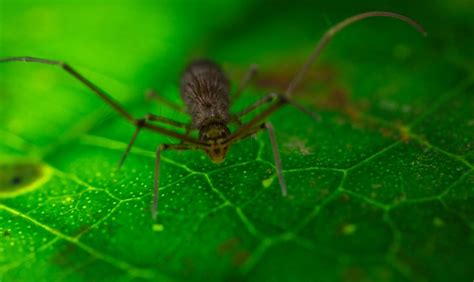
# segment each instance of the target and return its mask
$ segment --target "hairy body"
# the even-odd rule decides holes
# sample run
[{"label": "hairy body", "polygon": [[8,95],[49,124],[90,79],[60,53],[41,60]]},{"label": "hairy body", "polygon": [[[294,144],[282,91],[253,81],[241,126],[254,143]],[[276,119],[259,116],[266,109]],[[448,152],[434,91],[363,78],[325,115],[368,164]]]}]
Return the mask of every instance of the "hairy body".
[{"label": "hairy body", "polygon": [[230,91],[229,80],[219,66],[211,61],[207,60],[201,60],[192,63],[185,69],[181,81],[181,96],[192,119],[192,123],[195,128],[200,130],[212,124],[227,124],[229,121],[229,109],[230,105],[229,92]]}]

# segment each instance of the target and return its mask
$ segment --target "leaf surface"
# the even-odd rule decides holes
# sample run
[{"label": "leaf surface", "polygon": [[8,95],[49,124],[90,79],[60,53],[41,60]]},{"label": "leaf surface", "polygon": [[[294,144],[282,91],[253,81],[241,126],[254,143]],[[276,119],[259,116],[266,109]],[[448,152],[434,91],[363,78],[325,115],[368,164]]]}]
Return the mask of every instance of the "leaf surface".
[{"label": "leaf surface", "polygon": [[[337,36],[297,90],[296,98],[322,116],[317,122],[288,105],[269,118],[276,130],[289,196],[282,198],[266,132],[233,145],[224,164],[214,165],[201,151],[167,152],[163,154],[158,222],[153,222],[150,215],[155,149],[158,144],[177,142],[172,138],[147,132],[140,135],[121,172],[114,169],[134,130],[87,89],[58,68],[35,64],[0,64],[0,280],[5,281],[179,281],[183,280],[310,281],[464,281],[472,279],[474,201],[473,58],[468,46],[473,46],[472,14],[462,1],[431,6],[429,11],[412,3],[387,5],[382,8],[408,14],[423,23],[431,36],[425,39],[405,25],[390,19],[371,19],[349,28]],[[318,38],[329,26],[350,15],[375,7],[369,0],[341,11],[336,4],[313,4],[313,9],[292,3],[253,4],[242,1],[199,2],[163,1],[159,3],[85,4],[80,1],[48,1],[41,4],[1,0],[0,56],[26,55],[64,60],[113,96],[137,117],[150,112],[186,121],[190,118],[156,103],[144,101],[145,89],[152,88],[179,104],[178,80],[181,71],[192,58],[209,57],[221,63],[233,82],[234,89],[251,63],[259,64],[259,74],[232,109],[236,112],[270,91],[281,91],[309,54]]]}]

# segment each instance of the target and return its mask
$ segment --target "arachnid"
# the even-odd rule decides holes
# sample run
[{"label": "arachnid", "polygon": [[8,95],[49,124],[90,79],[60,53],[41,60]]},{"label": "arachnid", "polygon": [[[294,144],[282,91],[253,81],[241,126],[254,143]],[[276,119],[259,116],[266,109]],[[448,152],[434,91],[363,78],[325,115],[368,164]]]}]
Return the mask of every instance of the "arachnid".
[{"label": "arachnid", "polygon": [[[220,163],[224,160],[229,148],[233,143],[251,136],[264,129],[268,131],[280,186],[283,196],[287,196],[287,190],[282,171],[281,161],[276,141],[274,130],[270,122],[265,121],[270,114],[285,105],[290,104],[307,113],[306,109],[293,101],[291,97],[295,88],[307,72],[309,68],[334,35],[344,28],[360,20],[372,17],[388,17],[397,19],[407,23],[417,29],[420,33],[425,34],[424,29],[412,19],[396,13],[375,11],[360,14],[350,17],[333,26],[324,34],[307,60],[299,71],[290,82],[285,92],[280,94],[274,93],[265,96],[239,113],[232,114],[230,110],[231,102],[237,98],[255,72],[255,68],[251,68],[234,94],[229,95],[230,89],[229,82],[225,74],[215,63],[206,60],[194,62],[187,67],[181,79],[181,96],[192,120],[191,124],[185,124],[165,117],[149,114],[142,118],[135,118],[120,105],[108,94],[76,71],[69,65],[59,61],[29,57],[16,57],[0,59],[0,62],[10,62],[14,61],[33,62],[58,66],[80,81],[110,106],[121,116],[134,125],[136,129],[119,163],[120,168],[141,130],[144,129],[160,133],[181,140],[180,144],[159,144],[156,151],[156,157],[153,200],[152,207],[152,217],[156,219],[160,170],[160,160],[161,152],[165,150],[190,150],[199,149],[204,151],[214,163]],[[241,123],[241,117],[265,105],[268,106],[246,123]],[[186,129],[186,133],[179,133],[159,125],[160,123]],[[235,132],[230,132],[227,126],[231,121],[239,124]],[[192,129],[199,130],[199,135],[197,139],[189,134]],[[166,104],[172,104],[155,94],[151,95]]]}]

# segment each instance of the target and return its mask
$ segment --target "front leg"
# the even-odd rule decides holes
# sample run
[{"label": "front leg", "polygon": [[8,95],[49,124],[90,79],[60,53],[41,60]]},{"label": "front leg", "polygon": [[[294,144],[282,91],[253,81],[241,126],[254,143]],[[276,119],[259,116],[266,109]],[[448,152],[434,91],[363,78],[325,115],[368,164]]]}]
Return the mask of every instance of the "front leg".
[{"label": "front leg", "polygon": [[277,144],[275,132],[272,124],[268,121],[261,124],[251,129],[245,134],[241,137],[232,140],[232,139],[228,140],[229,144],[234,143],[254,135],[266,128],[269,134],[272,151],[278,178],[281,190],[283,196],[287,196],[287,188],[285,180],[283,176],[282,166],[280,154],[278,148],[278,144]]},{"label": "front leg", "polygon": [[153,197],[151,211],[153,220],[156,220],[157,216],[157,209],[159,194],[159,184],[160,174],[161,156],[161,152],[167,150],[189,150],[198,149],[197,145],[187,144],[162,144],[157,147],[156,151],[156,155],[154,175],[154,184]]},{"label": "front leg", "polygon": [[[129,153],[137,137],[140,132],[145,126],[151,122],[162,123],[170,125],[179,128],[183,128],[186,130],[184,135],[189,138],[189,134],[192,128],[191,124],[187,124],[167,118],[149,113],[150,114],[146,114],[144,118],[136,120],[135,124],[136,128],[132,137],[127,146],[125,151],[122,156],[118,164],[118,169],[120,169]],[[184,143],[185,139],[180,139]]]}]

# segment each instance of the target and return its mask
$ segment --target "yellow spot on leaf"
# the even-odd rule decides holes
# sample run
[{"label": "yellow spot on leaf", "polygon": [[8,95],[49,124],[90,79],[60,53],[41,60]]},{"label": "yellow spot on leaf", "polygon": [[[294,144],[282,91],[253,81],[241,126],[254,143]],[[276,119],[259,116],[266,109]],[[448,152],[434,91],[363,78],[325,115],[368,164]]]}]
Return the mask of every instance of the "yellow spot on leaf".
[{"label": "yellow spot on leaf", "polygon": [[49,180],[52,174],[52,170],[48,167],[35,161],[17,160],[9,162],[4,162],[0,163],[0,198],[14,197],[21,194],[34,190]]},{"label": "yellow spot on leaf", "polygon": [[152,229],[152,230],[156,232],[160,232],[164,230],[164,226],[161,224],[153,224]]},{"label": "yellow spot on leaf", "polygon": [[263,187],[266,188],[270,187],[273,182],[275,177],[273,176],[267,179],[264,179],[262,182]]},{"label": "yellow spot on leaf", "polygon": [[434,226],[438,227],[442,227],[446,224],[445,223],[441,218],[437,217],[436,216],[433,220],[433,222]]},{"label": "yellow spot on leaf", "polygon": [[356,231],[357,227],[355,224],[348,224],[344,225],[342,229],[342,233],[345,235],[350,235],[354,233]]}]

